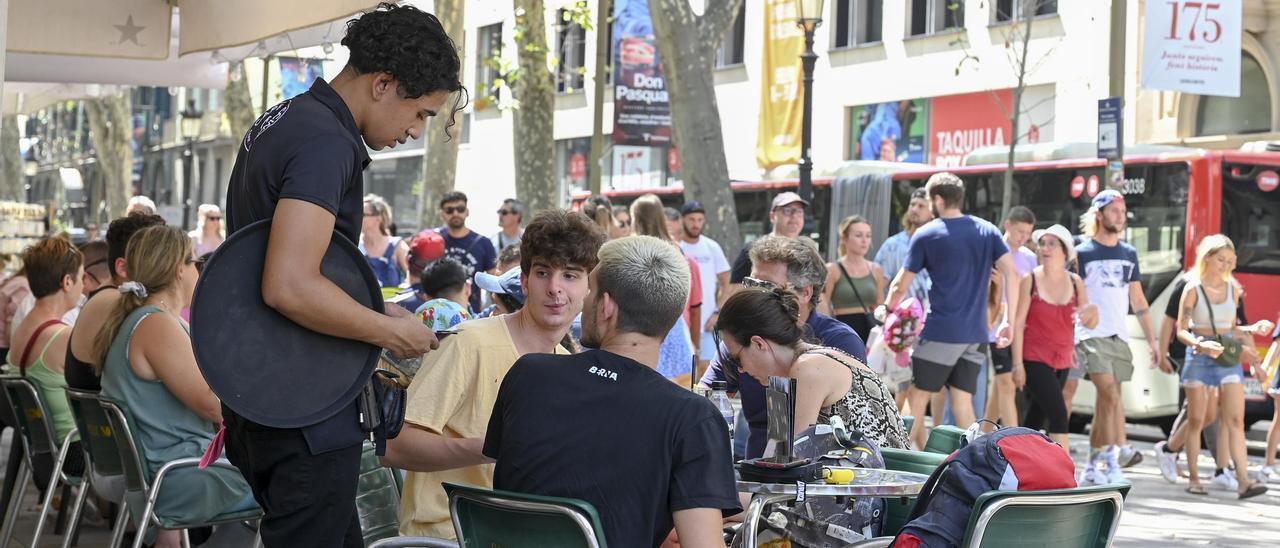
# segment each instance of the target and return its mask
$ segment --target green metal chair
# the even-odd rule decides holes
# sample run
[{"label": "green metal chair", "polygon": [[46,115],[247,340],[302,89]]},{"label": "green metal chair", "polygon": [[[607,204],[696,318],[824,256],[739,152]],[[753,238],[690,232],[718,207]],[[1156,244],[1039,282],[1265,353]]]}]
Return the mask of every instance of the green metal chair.
[{"label": "green metal chair", "polygon": [[[77,494],[71,528],[66,534],[67,546],[73,537],[81,506],[87,493],[86,485],[82,477],[69,475],[63,469],[75,430],[71,431],[59,443],[55,436],[51,416],[38,388],[27,378],[15,376],[4,376],[0,381],[15,415],[24,446],[24,458],[27,472],[19,476],[20,483],[15,490],[4,528],[6,534],[0,541],[0,546],[7,546],[12,535],[28,479],[36,481],[33,474],[36,462],[41,459],[48,459],[54,455],[52,468],[31,544],[37,547],[52,504],[52,499],[60,484],[69,487],[82,487]],[[68,494],[64,488],[64,498]]]},{"label": "green metal chair", "polygon": [[[946,459],[947,455],[943,454],[923,451],[915,451],[891,448],[882,448],[881,453],[886,469],[929,475]],[[887,499],[885,519],[882,529],[882,535],[895,535],[906,523],[915,504],[916,497],[897,497]]]},{"label": "green metal chair", "polygon": [[486,548],[492,546],[554,546],[564,548],[606,548],[606,542],[598,513],[590,503],[577,499],[533,495],[445,483],[442,485],[449,496],[451,515],[460,546],[467,548]]},{"label": "green metal chair", "polygon": [[[106,492],[102,486],[117,482],[120,486],[126,482],[124,466],[117,449],[114,433],[99,400],[99,393],[68,388],[66,390],[71,412],[76,424],[77,429],[82,435],[81,444],[85,457],[85,476],[89,478],[96,493],[120,507],[124,506],[125,502],[122,491],[117,493]],[[78,498],[73,509],[73,525],[83,509],[83,498]],[[67,542],[74,536],[68,531]],[[70,545],[64,542],[64,548]]]},{"label": "green metal chair", "polygon": [[[208,520],[195,523],[180,522],[158,516],[153,512],[165,476],[177,468],[199,467],[200,458],[186,458],[167,462],[152,477],[145,464],[145,448],[135,440],[129,425],[133,417],[123,404],[103,397],[98,397],[101,407],[107,417],[122,464],[126,482],[126,497],[142,497],[143,507],[134,539],[133,548],[141,548],[149,528],[153,526],[163,529],[183,529],[183,546],[190,546],[185,529],[261,519],[262,511],[256,507],[247,511],[223,513]],[[121,510],[116,529],[113,533],[111,548],[119,547],[132,505],[126,504]],[[209,465],[239,471],[225,460],[218,460]]]},{"label": "green metal chair", "polygon": [[926,443],[924,450],[928,452],[940,453],[948,455],[959,449],[965,430],[953,425],[940,425],[932,428]]},{"label": "green metal chair", "polygon": [[400,493],[396,480],[397,472],[381,465],[372,444],[366,442],[362,450],[360,472],[357,489],[356,504],[365,546],[369,546],[376,541],[397,536],[399,527]]},{"label": "green metal chair", "polygon": [[1112,484],[1108,485],[1041,491],[991,491],[977,498],[966,532],[964,545],[971,548],[984,547],[998,547],[1033,544],[1058,548],[1104,548],[1110,545],[1119,523],[1129,484]]}]

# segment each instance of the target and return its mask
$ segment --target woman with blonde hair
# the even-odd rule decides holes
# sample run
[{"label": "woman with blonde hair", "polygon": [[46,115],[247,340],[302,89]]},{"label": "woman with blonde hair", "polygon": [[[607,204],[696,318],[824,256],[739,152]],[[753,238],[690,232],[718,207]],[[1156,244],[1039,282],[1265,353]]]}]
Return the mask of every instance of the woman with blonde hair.
[{"label": "woman with blonde hair", "polygon": [[[389,205],[381,196],[369,194],[364,197],[361,239],[358,246],[368,261],[381,287],[398,287],[404,280],[404,273],[408,273],[408,246],[401,238],[393,237],[392,232],[393,216]],[[369,255],[371,251],[377,255]]]},{"label": "woman with blonde hair", "polygon": [[690,270],[690,290],[684,314],[677,321],[662,343],[658,371],[678,382],[687,381],[683,374],[692,374],[692,361],[697,352],[696,345],[700,338],[698,323],[694,318],[701,318],[701,305],[702,297],[700,276],[697,262],[683,252],[668,232],[664,207],[659,197],[653,194],[645,194],[631,204],[629,215],[635,235],[655,237],[676,247],[685,258]]},{"label": "woman with blonde hair", "polygon": [[867,342],[874,323],[872,316],[874,310],[881,304],[886,293],[887,281],[882,268],[877,264],[867,259],[866,255],[872,242],[870,222],[859,214],[844,218],[839,227],[839,257],[837,261],[827,264],[826,290],[822,300],[831,306],[832,316],[851,327],[863,341]]},{"label": "woman with blonde hair", "polygon": [[[202,456],[222,421],[221,404],[205,381],[196,364],[187,325],[180,317],[181,310],[189,304],[198,278],[191,240],[177,227],[155,226],[138,231],[130,240],[125,259],[130,281],[119,286],[122,297],[94,338],[93,353],[102,367],[102,394],[134,410],[132,428],[135,439],[145,448],[146,466],[153,475],[168,461]],[[163,519],[200,522],[222,513],[251,509],[255,504],[247,482],[236,470],[214,467],[205,469],[181,468],[168,473],[155,505],[155,514]],[[177,530],[160,532],[155,546],[178,546],[180,534]],[[131,513],[136,521],[140,513]]]},{"label": "woman with blonde hair", "polygon": [[188,234],[192,239],[197,257],[213,252],[225,240],[225,233],[222,210],[216,204],[203,204],[198,207],[196,229]]},{"label": "woman with blonde hair", "polygon": [[[1238,482],[1237,495],[1241,500],[1267,492],[1265,483],[1253,481],[1249,475],[1243,423],[1244,411],[1244,372],[1239,360],[1242,343],[1251,343],[1251,336],[1268,334],[1273,327],[1270,321],[1263,320],[1249,326],[1237,326],[1237,311],[1244,291],[1232,275],[1236,264],[1234,244],[1225,235],[1215,234],[1203,239],[1197,249],[1197,258],[1180,299],[1176,335],[1187,347],[1181,382],[1188,402],[1185,443],[1190,485],[1186,492],[1202,495],[1207,494],[1199,479],[1198,464],[1202,428],[1214,420],[1216,410],[1220,429],[1226,429],[1218,440],[1226,439]],[[1176,452],[1172,438],[1160,450]]]}]

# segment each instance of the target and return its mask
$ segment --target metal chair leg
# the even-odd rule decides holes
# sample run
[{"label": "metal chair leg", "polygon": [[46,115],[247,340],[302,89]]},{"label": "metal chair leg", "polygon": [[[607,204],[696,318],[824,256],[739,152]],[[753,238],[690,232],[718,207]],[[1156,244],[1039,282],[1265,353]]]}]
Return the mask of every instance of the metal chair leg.
[{"label": "metal chair leg", "polygon": [[15,533],[15,528],[18,516],[21,511],[21,504],[27,488],[27,484],[32,481],[32,472],[29,464],[24,458],[20,464],[13,492],[10,499],[8,511],[3,526],[0,530],[0,548],[8,548],[11,540]]},{"label": "metal chair leg", "polygon": [[144,508],[139,520],[137,531],[132,548],[142,548],[144,538],[149,527],[154,508],[158,494],[159,483],[151,486]]},{"label": "metal chair leg", "polygon": [[72,546],[77,534],[81,515],[91,485],[89,481],[90,474],[86,471],[84,477],[84,481],[81,485],[73,506],[69,524],[64,534],[63,548],[69,548]]},{"label": "metal chair leg", "polygon": [[182,548],[191,548],[191,545],[189,535],[189,531],[186,529],[182,529],[180,539]]},{"label": "metal chair leg", "polygon": [[116,521],[109,544],[109,548],[120,548],[123,542],[123,537],[129,521],[129,508],[127,502],[122,502],[116,515]]},{"label": "metal chair leg", "polygon": [[70,444],[71,437],[76,433],[73,431],[64,438],[62,446],[59,451],[54,467],[50,473],[50,477],[48,487],[45,492],[44,500],[41,505],[40,515],[36,524],[31,546],[38,546],[40,537],[43,531],[44,524],[50,510],[54,494],[57,490],[58,485],[61,480],[62,469],[65,462]]}]

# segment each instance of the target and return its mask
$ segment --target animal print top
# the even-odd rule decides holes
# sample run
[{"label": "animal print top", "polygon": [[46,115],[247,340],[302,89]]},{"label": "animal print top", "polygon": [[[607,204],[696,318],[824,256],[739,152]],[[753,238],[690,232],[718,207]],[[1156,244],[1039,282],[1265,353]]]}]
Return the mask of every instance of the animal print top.
[{"label": "animal print top", "polygon": [[818,424],[825,424],[832,415],[839,415],[848,428],[858,430],[879,446],[906,449],[910,448],[905,426],[892,394],[877,375],[850,355],[837,348],[817,347],[804,352],[822,354],[850,368],[852,379],[850,390],[841,400],[819,411]]}]

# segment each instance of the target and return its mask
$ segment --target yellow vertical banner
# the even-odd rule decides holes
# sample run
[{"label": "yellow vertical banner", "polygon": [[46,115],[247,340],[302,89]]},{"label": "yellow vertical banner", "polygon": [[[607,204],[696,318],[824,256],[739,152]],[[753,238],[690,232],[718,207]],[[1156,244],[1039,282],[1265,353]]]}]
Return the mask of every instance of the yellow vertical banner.
[{"label": "yellow vertical banner", "polygon": [[797,162],[800,157],[803,108],[802,99],[802,63],[800,57],[804,49],[804,33],[796,24],[795,0],[764,0],[764,35],[762,62],[762,87],[756,156],[758,165],[763,169],[769,170],[784,164]]}]

